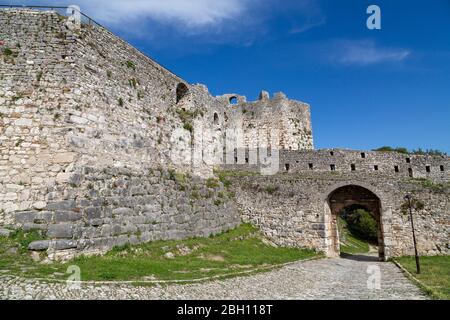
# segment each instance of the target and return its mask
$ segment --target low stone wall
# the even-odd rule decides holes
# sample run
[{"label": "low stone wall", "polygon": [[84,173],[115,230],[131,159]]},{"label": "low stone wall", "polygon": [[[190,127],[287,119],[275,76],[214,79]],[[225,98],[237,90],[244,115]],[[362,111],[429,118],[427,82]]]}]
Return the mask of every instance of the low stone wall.
[{"label": "low stone wall", "polygon": [[30,250],[48,250],[50,258],[60,259],[70,257],[80,252],[89,253],[103,252],[115,246],[129,244],[136,244],[149,241],[181,239],[200,236],[205,237],[237,226],[241,220],[235,205],[220,182],[213,180],[204,180],[161,169],[144,169],[140,172],[132,171],[126,168],[105,168],[100,170],[85,166],[70,177],[70,187],[56,186],[48,193],[49,202],[40,210],[14,212],[13,218],[15,227],[27,230],[42,229],[48,240],[31,243]]}]

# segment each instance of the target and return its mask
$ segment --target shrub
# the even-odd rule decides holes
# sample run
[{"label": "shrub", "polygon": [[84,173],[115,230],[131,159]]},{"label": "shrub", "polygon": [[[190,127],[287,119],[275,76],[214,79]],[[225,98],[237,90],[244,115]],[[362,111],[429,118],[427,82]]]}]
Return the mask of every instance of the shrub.
[{"label": "shrub", "polygon": [[135,63],[131,61],[126,61],[126,65],[128,69],[129,68],[135,70],[136,68]]},{"label": "shrub", "polygon": [[374,151],[387,152],[396,152],[406,154],[407,154],[410,152],[406,149],[408,148],[400,147],[395,148],[388,146],[383,146],[383,147],[376,149],[372,150]]},{"label": "shrub", "polygon": [[14,53],[13,52],[10,48],[4,48],[3,50],[3,54],[6,56],[10,56]]},{"label": "shrub", "polygon": [[358,236],[362,239],[367,240],[373,242],[377,242],[378,236],[377,223],[370,213],[363,209],[355,209],[357,210],[349,211],[344,213],[343,218],[347,221],[349,230]]},{"label": "shrub", "polygon": [[187,130],[192,133],[193,132],[193,128],[192,124],[188,123],[185,123],[183,126],[184,129]]},{"label": "shrub", "polygon": [[267,186],[265,189],[266,192],[272,195],[273,194],[279,189],[278,186]]},{"label": "shrub", "polygon": [[39,71],[36,76],[36,79],[39,83],[43,75],[43,72],[41,71]]},{"label": "shrub", "polygon": [[447,153],[440,150],[434,149],[428,149],[424,150],[421,148],[416,149],[418,150],[413,150],[411,151],[404,147],[398,147],[394,148],[389,146],[385,146],[375,149],[372,150],[374,151],[389,152],[396,152],[404,154],[426,155],[439,156],[445,156],[448,154]]}]

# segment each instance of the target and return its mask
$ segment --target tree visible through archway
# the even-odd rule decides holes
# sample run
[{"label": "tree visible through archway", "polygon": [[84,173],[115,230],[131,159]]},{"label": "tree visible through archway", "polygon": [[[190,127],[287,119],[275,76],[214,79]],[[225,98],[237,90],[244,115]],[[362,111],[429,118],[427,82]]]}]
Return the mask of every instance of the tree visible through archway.
[{"label": "tree visible through archway", "polygon": [[360,205],[350,205],[342,210],[338,215],[337,220],[341,255],[344,254],[356,254],[369,252],[374,247],[378,247],[378,226],[374,216],[368,209]]},{"label": "tree visible through archway", "polygon": [[338,223],[339,217],[343,214],[363,209],[365,211],[369,213],[374,220],[376,225],[376,242],[378,245],[379,258],[384,258],[384,250],[383,235],[381,221],[381,203],[379,197],[369,190],[363,187],[355,185],[348,185],[346,186],[340,187],[329,194],[327,201],[331,215],[329,220],[330,222],[329,228],[331,241],[331,253],[337,256],[340,252],[339,228]]}]

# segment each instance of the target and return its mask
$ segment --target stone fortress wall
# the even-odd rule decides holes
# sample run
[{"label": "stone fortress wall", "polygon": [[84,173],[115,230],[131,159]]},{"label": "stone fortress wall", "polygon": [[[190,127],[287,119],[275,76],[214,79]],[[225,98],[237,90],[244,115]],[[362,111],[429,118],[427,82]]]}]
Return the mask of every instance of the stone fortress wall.
[{"label": "stone fortress wall", "polygon": [[[323,201],[308,203],[323,182],[332,183],[339,174],[351,175],[353,181],[365,181],[366,174],[374,181],[383,181],[390,185],[418,177],[431,178],[437,182],[449,181],[449,158],[410,156],[410,164],[403,155],[369,152],[362,159],[361,152],[333,150],[314,151],[309,106],[278,93],[271,98],[264,90],[257,101],[247,102],[245,97],[234,94],[213,97],[204,85],[191,85],[155,62],[104,28],[83,25],[81,29],[73,29],[65,18],[53,12],[22,9],[0,10],[0,151],[0,225],[20,228],[45,230],[49,240],[33,244],[31,249],[46,250],[54,256],[69,256],[79,252],[100,252],[119,244],[140,242],[158,239],[177,239],[221,232],[239,224],[242,218],[261,225],[266,234],[281,244],[326,248],[326,218],[323,214]],[[317,179],[306,179],[304,183],[316,183],[300,200],[288,200],[281,196],[273,202],[249,203],[266,194],[255,196],[247,181],[235,182],[241,193],[235,200],[221,182],[212,178],[214,165],[205,162],[197,168],[190,163],[176,161],[171,151],[183,141],[189,146],[200,139],[192,129],[197,122],[214,133],[201,137],[205,145],[225,141],[228,129],[242,126],[245,145],[249,149],[258,147],[258,132],[278,131],[276,146],[281,149],[280,173],[317,175]],[[434,200],[439,199],[439,213],[433,221],[442,227],[435,238],[439,246],[448,239],[448,196],[426,194]],[[244,160],[242,164],[227,165],[224,169],[249,171],[259,169]],[[293,235],[291,228],[299,228],[300,221],[305,234],[312,233],[311,237]],[[284,174],[271,177],[257,177],[265,181],[284,181]],[[312,216],[291,217],[291,212],[310,212]],[[283,203],[296,203],[297,207],[283,211]],[[277,215],[277,220],[257,218],[266,215]],[[182,134],[175,139],[172,133],[180,129]],[[409,177],[409,167],[413,169],[413,178]],[[434,247],[429,253],[440,251]]]},{"label": "stone fortress wall", "polygon": [[[134,244],[137,234],[142,241],[153,239],[171,239],[216,233],[230,228],[240,222],[237,211],[219,185],[209,189],[204,178],[194,183],[196,174],[201,177],[212,176],[212,165],[205,165],[193,173],[190,164],[173,162],[170,152],[175,141],[171,141],[172,131],[183,128],[186,140],[190,139],[189,125],[196,119],[225,133],[228,117],[232,118],[234,113],[245,114],[246,123],[252,122],[251,117],[264,119],[263,127],[277,126],[289,136],[289,123],[280,118],[276,122],[270,123],[270,108],[280,108],[278,103],[289,106],[299,104],[279,95],[272,100],[265,96],[259,101],[248,103],[240,96],[237,104],[232,106],[232,97],[212,97],[204,85],[190,85],[102,27],[83,25],[81,29],[73,29],[66,18],[54,12],[23,9],[6,9],[0,11],[1,62],[0,67],[1,156],[0,161],[0,223],[28,229],[44,229],[52,241],[36,244],[37,248],[54,248],[62,250],[103,250],[123,241],[125,234]],[[147,213],[154,215],[147,207],[158,208],[162,221],[154,223],[145,217]],[[158,188],[174,199],[151,199],[153,190]],[[312,141],[298,139],[286,142],[298,147],[304,145],[312,148]],[[186,227],[186,215],[197,214],[201,222]],[[305,119],[305,126],[309,128],[309,110],[305,104],[299,112]],[[167,172],[160,177],[171,176],[163,181],[152,176],[146,178],[147,172]],[[185,177],[180,188],[172,172],[179,172]],[[135,194],[136,180],[149,187]],[[113,197],[127,195],[128,205]],[[257,111],[238,111],[249,107]],[[164,217],[164,208],[171,208]],[[114,190],[117,180],[121,187]],[[112,214],[116,209],[122,214]],[[186,200],[191,209],[185,208]]]},{"label": "stone fortress wall", "polygon": [[[330,149],[314,151],[305,150],[297,151],[281,150],[279,154],[279,172],[273,175],[261,175],[261,163],[254,165],[248,164],[249,148],[242,152],[246,160],[239,160],[240,164],[224,165],[221,170],[241,172],[231,176],[233,186],[238,188],[236,200],[244,220],[260,226],[264,233],[278,245],[318,248],[330,255],[334,255],[331,245],[335,224],[336,213],[329,212],[333,202],[331,197],[334,192],[343,188],[356,186],[362,190],[368,190],[373,193],[380,205],[378,219],[384,259],[394,256],[409,255],[414,254],[412,241],[410,220],[404,209],[405,204],[404,195],[410,194],[424,204],[424,209],[415,213],[416,233],[421,254],[450,254],[450,156],[440,156],[405,154],[394,152],[383,152]],[[351,190],[343,190],[347,193],[342,206],[353,204]]]},{"label": "stone fortress wall", "polygon": [[[335,254],[331,249],[332,231],[336,226],[331,223],[334,213],[330,213],[330,198],[334,191],[349,186],[357,186],[374,193],[379,199],[381,212],[377,218],[381,226],[381,235],[384,259],[397,256],[414,254],[409,216],[404,211],[405,195],[410,194],[424,204],[424,209],[418,212],[414,211],[415,227],[419,250],[422,255],[450,254],[450,193],[448,189],[440,189],[439,185],[427,184],[422,180],[406,178],[393,179],[386,175],[376,175],[366,172],[337,172],[303,171],[293,173],[268,176],[254,175],[230,177],[232,185],[236,190],[236,200],[244,221],[260,226],[265,235],[279,245],[286,246],[308,247],[321,250],[331,256]],[[351,201],[342,205],[353,204]]]}]

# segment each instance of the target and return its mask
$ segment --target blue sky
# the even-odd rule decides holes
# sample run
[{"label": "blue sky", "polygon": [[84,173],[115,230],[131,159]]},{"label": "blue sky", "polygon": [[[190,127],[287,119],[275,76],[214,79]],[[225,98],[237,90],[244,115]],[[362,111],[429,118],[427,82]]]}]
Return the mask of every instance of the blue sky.
[{"label": "blue sky", "polygon": [[[213,95],[233,92],[245,95],[248,100],[255,100],[262,88],[272,93],[283,90],[289,97],[311,104],[315,148],[341,147],[355,149],[370,149],[384,145],[440,149],[450,153],[450,0],[417,1],[393,0],[328,0],[213,0],[131,0],[125,1],[103,0],[95,1],[51,1],[52,4],[78,4],[84,12],[110,29],[189,82],[206,84]],[[381,9],[381,30],[366,29],[367,7],[376,3]],[[39,4],[37,1],[0,1],[0,4],[27,3]]]}]

